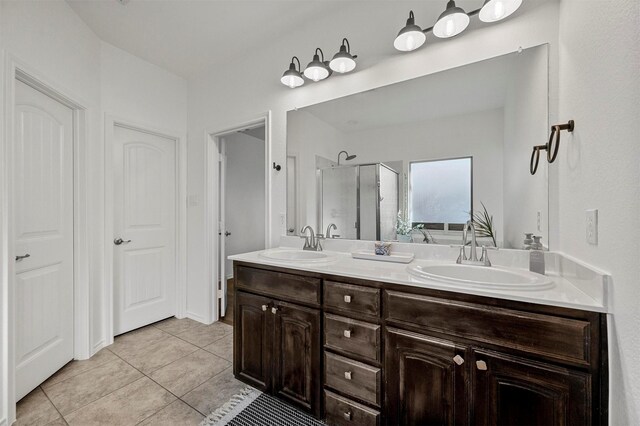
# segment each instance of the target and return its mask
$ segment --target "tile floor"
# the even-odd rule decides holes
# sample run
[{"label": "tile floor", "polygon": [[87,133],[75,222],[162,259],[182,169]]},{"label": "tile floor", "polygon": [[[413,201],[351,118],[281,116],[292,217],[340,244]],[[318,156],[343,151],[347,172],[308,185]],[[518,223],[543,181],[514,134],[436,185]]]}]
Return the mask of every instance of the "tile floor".
[{"label": "tile floor", "polygon": [[19,402],[17,406],[17,425],[85,425],[197,425],[203,418],[245,387],[232,375],[232,327],[221,322],[207,326],[188,319],[171,318],[116,337],[113,345],[103,349],[88,360],[69,363]]}]

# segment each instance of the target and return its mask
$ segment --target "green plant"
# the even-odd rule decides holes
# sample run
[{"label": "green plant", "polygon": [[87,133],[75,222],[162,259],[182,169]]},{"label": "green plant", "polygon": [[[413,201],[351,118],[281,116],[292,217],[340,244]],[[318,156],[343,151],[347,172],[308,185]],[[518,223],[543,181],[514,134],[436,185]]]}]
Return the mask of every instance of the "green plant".
[{"label": "green plant", "polygon": [[490,237],[493,243],[497,248],[497,242],[496,240],[497,234],[495,230],[493,220],[493,216],[489,214],[487,209],[485,205],[481,202],[483,210],[479,211],[473,212],[473,220],[477,236],[482,237]]},{"label": "green plant", "polygon": [[423,236],[423,242],[429,244],[435,244],[437,243],[435,239],[431,234],[424,226],[422,223],[417,225],[412,229],[419,231]]},{"label": "green plant", "polygon": [[398,211],[396,223],[396,233],[399,235],[410,235],[412,229],[408,220],[403,216],[401,211]]}]

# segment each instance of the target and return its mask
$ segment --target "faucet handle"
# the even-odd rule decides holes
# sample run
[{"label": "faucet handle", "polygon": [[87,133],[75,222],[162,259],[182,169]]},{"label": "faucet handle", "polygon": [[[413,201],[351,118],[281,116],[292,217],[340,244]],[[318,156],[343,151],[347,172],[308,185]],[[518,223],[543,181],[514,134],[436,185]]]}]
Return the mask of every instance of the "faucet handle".
[{"label": "faucet handle", "polygon": [[451,248],[459,248],[460,250],[459,255],[456,261],[457,264],[461,264],[463,260],[467,260],[466,256],[465,247],[464,245],[450,245]]},{"label": "faucet handle", "polygon": [[499,250],[499,248],[497,247],[483,245],[482,248],[481,256],[480,261],[484,263],[482,264],[485,266],[492,266],[488,256],[488,250]]}]

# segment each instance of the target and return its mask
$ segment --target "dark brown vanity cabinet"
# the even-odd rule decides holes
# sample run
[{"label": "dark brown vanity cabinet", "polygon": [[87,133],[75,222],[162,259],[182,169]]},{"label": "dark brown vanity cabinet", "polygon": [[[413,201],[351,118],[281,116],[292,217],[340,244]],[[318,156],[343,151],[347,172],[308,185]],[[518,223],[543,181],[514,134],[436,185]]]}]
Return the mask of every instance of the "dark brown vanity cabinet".
[{"label": "dark brown vanity cabinet", "polygon": [[[321,314],[319,309],[285,301],[245,291],[244,287],[260,293],[264,281],[259,279],[265,271],[246,268],[237,268],[234,327],[234,373],[236,377],[259,389],[277,396],[317,416],[320,416],[321,400]],[[258,285],[254,285],[256,279],[260,280]]]},{"label": "dark brown vanity cabinet", "polygon": [[607,383],[606,316],[599,313],[399,285],[346,278],[235,262],[236,287],[234,372],[237,378],[296,405],[325,420],[330,425],[559,425],[594,425],[607,423]]}]

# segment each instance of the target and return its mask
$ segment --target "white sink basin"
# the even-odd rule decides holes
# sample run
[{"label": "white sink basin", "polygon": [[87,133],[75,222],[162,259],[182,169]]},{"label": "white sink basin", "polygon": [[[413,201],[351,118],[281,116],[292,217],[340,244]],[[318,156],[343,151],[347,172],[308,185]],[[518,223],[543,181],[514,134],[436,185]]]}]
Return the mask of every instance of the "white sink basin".
[{"label": "white sink basin", "polygon": [[332,257],[328,254],[323,252],[309,251],[293,249],[270,249],[272,250],[267,250],[259,254],[260,257],[271,260],[301,263],[311,263],[326,262],[332,260]]},{"label": "white sink basin", "polygon": [[483,266],[452,264],[427,265],[411,265],[407,269],[412,276],[421,279],[483,288],[494,289],[537,290],[552,288],[555,283],[546,276],[523,270],[496,266],[488,267]]}]

